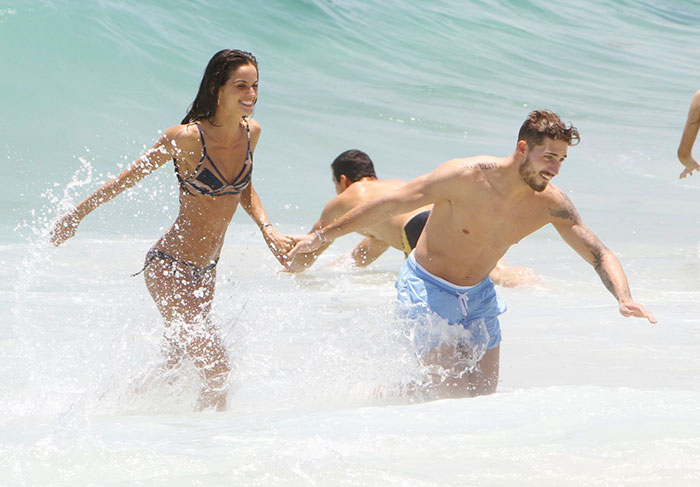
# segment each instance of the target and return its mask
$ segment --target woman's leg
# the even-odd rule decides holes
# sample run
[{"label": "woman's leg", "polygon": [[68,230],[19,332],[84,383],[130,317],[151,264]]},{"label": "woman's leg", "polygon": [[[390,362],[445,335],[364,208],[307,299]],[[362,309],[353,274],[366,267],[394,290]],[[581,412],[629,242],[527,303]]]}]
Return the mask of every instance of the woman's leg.
[{"label": "woman's leg", "polygon": [[193,269],[186,264],[154,257],[145,270],[146,285],[168,328],[165,334],[165,338],[168,348],[168,358],[167,367],[172,367],[178,364],[184,356],[189,356],[200,371],[205,381],[197,406],[198,410],[210,408],[221,410],[225,409],[229,369],[228,357],[217,329],[212,325],[208,318],[214,294],[216,268],[197,278]]}]

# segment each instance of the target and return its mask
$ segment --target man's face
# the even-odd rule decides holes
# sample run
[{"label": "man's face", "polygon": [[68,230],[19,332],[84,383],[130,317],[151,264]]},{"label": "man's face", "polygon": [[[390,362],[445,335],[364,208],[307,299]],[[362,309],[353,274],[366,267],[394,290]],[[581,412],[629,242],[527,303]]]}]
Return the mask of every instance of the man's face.
[{"label": "man's face", "polygon": [[526,157],[519,167],[519,172],[524,181],[535,191],[540,192],[544,190],[551,179],[558,174],[562,163],[567,156],[568,144],[562,141],[545,138],[541,144],[528,149]]}]

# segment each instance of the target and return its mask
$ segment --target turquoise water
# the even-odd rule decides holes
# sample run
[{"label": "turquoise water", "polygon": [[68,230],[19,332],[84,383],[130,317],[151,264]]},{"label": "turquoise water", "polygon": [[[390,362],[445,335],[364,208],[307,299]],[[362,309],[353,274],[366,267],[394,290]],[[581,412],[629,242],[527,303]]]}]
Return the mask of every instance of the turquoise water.
[{"label": "turquoise water", "polygon": [[[6,178],[0,197],[0,261],[5,269],[0,302],[0,484],[17,485],[224,485],[457,485],[696,485],[700,478],[699,310],[700,288],[700,175],[681,181],[675,153],[692,95],[700,86],[700,1],[437,1],[269,1],[252,4],[216,1],[0,1],[0,153]],[[45,242],[51,220],[129,162],[186,113],[211,54],[226,47],[250,50],[260,62],[260,99],[254,115],[264,129],[256,152],[255,185],[272,220],[289,233],[308,228],[334,193],[328,166],[337,153],[354,146],[372,155],[380,177],[412,178],[451,158],[484,153],[507,156],[513,149],[518,128],[530,109],[551,108],[580,128],[583,143],[571,149],[556,183],[569,194],[586,222],[622,260],[636,298],[655,312],[660,326],[622,319],[594,272],[548,228],[524,240],[507,255],[511,263],[530,266],[543,278],[545,288],[503,290],[510,310],[503,318],[501,393],[484,398],[405,405],[372,401],[370,391],[408,380],[421,372],[392,318],[393,282],[402,257],[391,252],[368,269],[343,272],[320,267],[296,278],[277,274],[277,265],[243,211],[234,218],[222,256],[214,315],[238,368],[231,385],[231,411],[218,416],[191,413],[198,378],[187,375],[149,395],[135,395],[133,386],[157,363],[162,324],[139,279],[129,277],[178,210],[175,180],[169,165],[87,218],[75,238],[57,250]],[[319,264],[339,256],[358,240],[347,236]]]},{"label": "turquoise water", "polygon": [[[546,2],[439,2],[428,5],[406,5],[402,2],[263,2],[257,6],[231,8],[227,2],[185,2],[162,6],[156,2],[50,2],[12,3],[0,8],[3,72],[0,83],[5,110],[0,127],[10,180],[2,202],[3,241],[17,241],[11,224],[24,219],[32,208],[53,212],[52,204],[37,196],[47,189],[59,194],[85,158],[95,171],[91,184],[69,193],[73,201],[125,163],[137,157],[143,145],[150,145],[160,131],[180,120],[193,97],[210,54],[225,46],[252,50],[261,63],[261,94],[256,116],[265,130],[257,153],[256,182],[269,209],[281,223],[307,224],[333,189],[327,184],[329,160],[348,147],[363,148],[375,158],[382,175],[411,178],[449,158],[476,153],[505,154],[511,150],[516,129],[529,109],[548,107],[580,127],[584,143],[572,153],[572,167],[563,172],[561,186],[592,190],[590,181],[600,182],[598,160],[608,170],[649,173],[672,183],[673,156],[689,100],[699,82],[693,61],[699,53],[698,2],[594,2],[581,5],[552,5]],[[134,197],[133,204],[103,216],[113,231],[145,234],[144,224],[130,217],[157,188],[170,188],[163,198],[172,201],[172,177],[163,170],[159,180]],[[148,225],[170,221],[175,207],[149,203]],[[103,235],[105,221],[89,227]]]}]

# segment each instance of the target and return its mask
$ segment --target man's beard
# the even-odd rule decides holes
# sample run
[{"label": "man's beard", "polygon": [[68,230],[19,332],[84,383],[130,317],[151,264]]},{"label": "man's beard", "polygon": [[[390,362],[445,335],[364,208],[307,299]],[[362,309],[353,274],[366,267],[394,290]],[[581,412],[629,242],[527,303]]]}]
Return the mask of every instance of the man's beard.
[{"label": "man's beard", "polygon": [[539,174],[532,170],[529,155],[525,160],[519,167],[519,172],[522,178],[528,185],[532,189],[537,192],[542,192],[547,187],[548,181],[538,181]]}]

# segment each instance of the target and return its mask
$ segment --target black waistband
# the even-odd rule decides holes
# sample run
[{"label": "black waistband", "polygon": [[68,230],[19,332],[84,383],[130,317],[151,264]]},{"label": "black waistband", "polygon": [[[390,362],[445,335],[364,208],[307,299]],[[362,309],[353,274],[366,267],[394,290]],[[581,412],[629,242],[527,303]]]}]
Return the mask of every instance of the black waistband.
[{"label": "black waistband", "polygon": [[413,216],[404,226],[404,231],[406,238],[411,250],[414,249],[430,214],[430,210],[426,210]]}]

